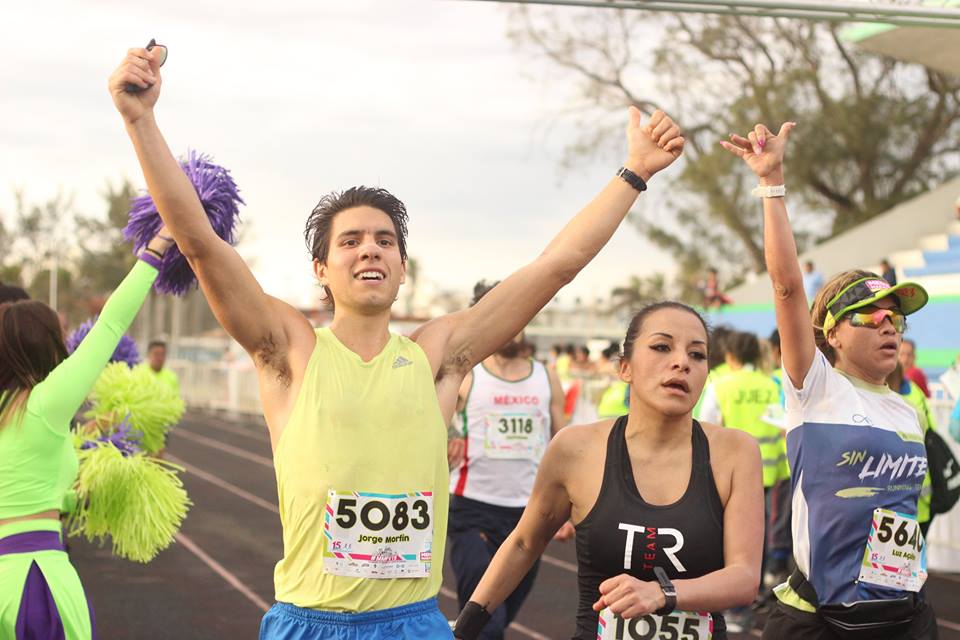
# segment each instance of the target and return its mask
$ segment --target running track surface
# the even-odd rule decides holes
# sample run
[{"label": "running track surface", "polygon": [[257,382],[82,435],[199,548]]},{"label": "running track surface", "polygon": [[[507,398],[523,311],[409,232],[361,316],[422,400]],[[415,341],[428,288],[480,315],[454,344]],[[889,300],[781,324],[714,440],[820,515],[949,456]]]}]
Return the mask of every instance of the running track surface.
[{"label": "running track surface", "polygon": [[[272,602],[274,564],[283,554],[274,475],[267,433],[261,419],[233,419],[191,411],[168,440],[167,458],[187,468],[182,479],[194,503],[177,542],[146,566],[113,558],[107,547],[100,548],[77,539],[71,539],[71,555],[94,606],[100,640],[141,639],[215,640],[256,639],[261,615]],[[575,552],[572,542],[550,544],[534,589],[506,637],[510,640],[548,639],[559,640],[571,637],[576,600]],[[960,640],[960,574],[938,575],[928,579],[929,596],[940,619],[940,640]],[[448,567],[439,604],[449,619],[458,613]],[[749,635],[731,636],[737,640],[760,636],[759,629]]]}]

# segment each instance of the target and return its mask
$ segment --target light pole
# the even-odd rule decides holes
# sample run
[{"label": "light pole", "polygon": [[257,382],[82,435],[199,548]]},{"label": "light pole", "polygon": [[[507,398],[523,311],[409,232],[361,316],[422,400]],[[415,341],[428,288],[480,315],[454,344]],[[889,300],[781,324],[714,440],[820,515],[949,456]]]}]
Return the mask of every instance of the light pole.
[{"label": "light pole", "polygon": [[58,311],[58,283],[59,261],[59,254],[57,250],[53,248],[52,253],[51,266],[49,274],[49,305],[55,312]]}]

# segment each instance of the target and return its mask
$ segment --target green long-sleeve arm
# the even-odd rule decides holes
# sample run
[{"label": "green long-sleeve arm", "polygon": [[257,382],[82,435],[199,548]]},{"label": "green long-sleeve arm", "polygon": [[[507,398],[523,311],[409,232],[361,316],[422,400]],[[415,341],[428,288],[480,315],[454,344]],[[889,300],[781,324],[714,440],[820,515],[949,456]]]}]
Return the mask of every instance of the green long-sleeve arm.
[{"label": "green long-sleeve arm", "polygon": [[158,273],[157,269],[139,260],[109,298],[94,326],[73,353],[56,367],[48,376],[31,391],[27,409],[43,418],[46,423],[52,427],[61,429],[69,426],[71,419],[80,407],[109,360],[120,340],[141,308]]}]

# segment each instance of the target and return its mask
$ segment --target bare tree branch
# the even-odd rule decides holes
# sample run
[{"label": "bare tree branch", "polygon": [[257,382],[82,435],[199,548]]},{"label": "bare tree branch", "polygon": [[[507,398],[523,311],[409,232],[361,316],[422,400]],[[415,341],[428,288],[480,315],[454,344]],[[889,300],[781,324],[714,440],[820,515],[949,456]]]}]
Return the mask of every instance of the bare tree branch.
[{"label": "bare tree branch", "polygon": [[[708,261],[732,275],[763,268],[761,219],[745,193],[756,181],[726,155],[716,153],[716,141],[731,131],[743,132],[759,121],[775,125],[789,118],[801,123],[792,137],[788,158],[793,188],[808,209],[801,209],[811,239],[822,238],[867,219],[960,171],[960,82],[913,65],[857,51],[839,38],[836,28],[824,24],[780,19],[756,20],[744,17],[671,16],[665,38],[653,52],[662,94],[638,95],[630,85],[637,69],[650,68],[646,50],[641,62],[637,42],[648,35],[644,22],[622,11],[570,13],[557,11],[539,20],[540,28],[530,19],[518,43],[546,56],[557,67],[581,82],[587,108],[610,112],[628,103],[647,109],[661,107],[683,124],[688,149],[666,213],[655,223],[645,218],[636,224],[646,236],[673,254],[687,282]],[[572,154],[596,153],[610,132],[607,121],[592,119],[569,148]]]},{"label": "bare tree branch", "polygon": [[838,35],[836,26],[831,25],[829,31],[832,39],[838,51],[843,59],[846,63],[849,70],[855,93],[858,100],[862,100],[863,96],[860,75],[860,69],[854,62],[850,54],[847,49],[840,40]]}]

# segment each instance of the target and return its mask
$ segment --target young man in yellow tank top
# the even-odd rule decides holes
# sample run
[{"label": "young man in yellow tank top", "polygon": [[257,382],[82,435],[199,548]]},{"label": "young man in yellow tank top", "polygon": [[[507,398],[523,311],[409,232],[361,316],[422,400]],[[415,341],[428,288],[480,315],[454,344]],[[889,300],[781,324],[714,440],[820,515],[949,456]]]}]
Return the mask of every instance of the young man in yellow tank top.
[{"label": "young man in yellow tank top", "polygon": [[[195,272],[218,322],[251,354],[257,369],[264,414],[273,445],[285,552],[275,571],[276,603],[262,620],[261,639],[328,639],[351,627],[354,637],[391,639],[452,637],[435,601],[441,582],[448,502],[447,430],[465,374],[519,331],[595,256],[613,234],[652,175],[667,167],[681,154],[684,142],[678,126],[661,111],[642,124],[640,112],[632,107],[627,128],[628,154],[623,166],[596,197],[573,218],[534,261],[518,270],[471,308],[430,321],[407,338],[389,333],[390,310],[406,274],[406,213],[404,205],[384,189],[358,187],[325,196],[309,216],[305,236],[312,255],[314,272],[335,312],[331,326],[317,331],[297,309],[265,293],[237,252],[214,233],[193,188],[165,143],[152,113],[162,85],[157,55],[144,49],[131,49],[110,80],[110,91],[136,151],[148,187],[162,217]],[[127,92],[128,83],[140,87],[140,92]]]}]

